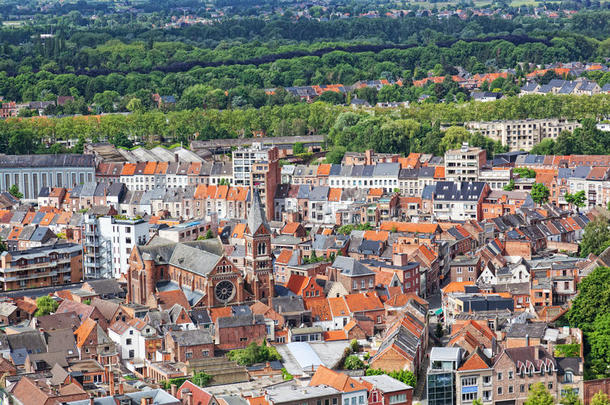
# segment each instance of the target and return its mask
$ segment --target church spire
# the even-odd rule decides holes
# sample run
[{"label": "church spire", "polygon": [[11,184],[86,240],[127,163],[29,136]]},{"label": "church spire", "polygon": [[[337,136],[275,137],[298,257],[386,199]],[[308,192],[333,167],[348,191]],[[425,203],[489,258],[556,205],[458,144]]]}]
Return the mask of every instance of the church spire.
[{"label": "church spire", "polygon": [[262,224],[268,232],[270,232],[269,226],[266,220],[266,216],[263,208],[261,202],[258,190],[251,188],[252,203],[250,209],[248,216],[247,222],[249,230],[252,235],[256,233]]}]

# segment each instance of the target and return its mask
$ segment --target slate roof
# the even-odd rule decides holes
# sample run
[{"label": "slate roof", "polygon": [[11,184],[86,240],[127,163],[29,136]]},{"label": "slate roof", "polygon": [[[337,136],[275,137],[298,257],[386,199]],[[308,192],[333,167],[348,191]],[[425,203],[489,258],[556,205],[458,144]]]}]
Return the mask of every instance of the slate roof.
[{"label": "slate roof", "polygon": [[266,216],[261,204],[259,192],[255,189],[254,189],[252,202],[249,213],[247,221],[249,230],[251,234],[255,234],[261,226],[268,232],[270,232],[270,229],[266,219]]},{"label": "slate roof", "polygon": [[169,333],[174,341],[181,346],[194,346],[204,344],[214,344],[214,338],[208,330],[202,329],[193,329],[195,330],[177,331],[170,331]]},{"label": "slate roof", "polygon": [[452,201],[477,201],[481,194],[486,183],[482,182],[461,182],[461,184],[445,181],[437,182],[434,193],[434,198],[437,200]]},{"label": "slate roof", "polygon": [[375,273],[371,270],[355,259],[351,257],[341,256],[337,256],[333,262],[332,267],[339,269],[341,273],[349,276],[353,276],[374,275]]},{"label": "slate roof", "polygon": [[93,155],[77,154],[47,154],[45,155],[4,155],[0,156],[0,168],[35,168],[58,167],[64,167],[95,168],[95,158]]}]

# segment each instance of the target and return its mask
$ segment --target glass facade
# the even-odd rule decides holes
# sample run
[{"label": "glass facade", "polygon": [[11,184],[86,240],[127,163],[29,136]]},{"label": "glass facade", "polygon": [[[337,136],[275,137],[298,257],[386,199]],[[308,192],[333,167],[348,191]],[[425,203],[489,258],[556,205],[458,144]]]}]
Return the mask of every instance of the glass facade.
[{"label": "glass facade", "polygon": [[455,391],[454,382],[454,377],[452,372],[446,372],[434,373],[429,371],[427,378],[428,405],[451,405],[455,404],[455,400],[454,395]]}]

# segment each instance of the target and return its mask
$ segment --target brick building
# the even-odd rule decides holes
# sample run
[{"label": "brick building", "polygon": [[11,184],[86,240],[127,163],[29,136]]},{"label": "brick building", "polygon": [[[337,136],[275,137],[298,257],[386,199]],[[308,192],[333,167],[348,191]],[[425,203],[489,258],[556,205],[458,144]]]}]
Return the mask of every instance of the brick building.
[{"label": "brick building", "polygon": [[178,362],[184,362],[191,360],[204,359],[210,357],[214,357],[214,338],[208,330],[198,329],[193,330],[181,331],[171,331],[165,335],[165,346],[170,355],[171,361]]},{"label": "brick building", "polygon": [[22,251],[4,252],[0,255],[0,265],[1,285],[3,291],[74,283],[82,280],[82,247],[77,244],[66,243],[34,248]]}]

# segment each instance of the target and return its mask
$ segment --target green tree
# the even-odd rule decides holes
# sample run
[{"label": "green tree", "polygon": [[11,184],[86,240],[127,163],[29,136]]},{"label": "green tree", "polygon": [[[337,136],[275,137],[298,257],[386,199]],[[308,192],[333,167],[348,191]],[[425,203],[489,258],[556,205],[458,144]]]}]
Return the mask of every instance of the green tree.
[{"label": "green tree", "polygon": [[9,193],[14,197],[18,199],[19,199],[23,198],[23,194],[21,193],[17,184],[13,184],[9,189]]},{"label": "green tree", "polygon": [[275,348],[267,345],[266,341],[264,341],[259,345],[254,342],[250,343],[246,348],[233,350],[227,353],[227,357],[241,365],[249,366],[253,364],[277,360],[281,360],[281,357]]},{"label": "green tree", "polygon": [[378,369],[372,369],[368,368],[365,373],[367,376],[376,375],[380,375],[385,374],[412,387],[415,387],[417,382],[416,376],[410,371],[406,370],[397,371],[393,371],[389,372],[384,370]]},{"label": "green tree", "polygon": [[473,400],[472,405],[483,405],[483,403],[481,399],[479,398],[475,398],[477,399]]},{"label": "green tree", "polygon": [[579,249],[581,257],[585,257],[590,254],[599,255],[610,245],[610,221],[602,215],[587,224],[585,228],[582,240],[579,246]]},{"label": "green tree", "polygon": [[0,253],[1,253],[8,250],[6,243],[0,239]]},{"label": "green tree", "polygon": [[34,315],[38,317],[48,315],[56,311],[59,305],[55,300],[48,296],[43,296],[36,299],[37,310]]},{"label": "green tree", "polygon": [[571,308],[567,314],[567,318],[571,326],[583,329],[585,331],[590,330],[593,323],[599,315],[605,312],[607,308],[610,308],[610,268],[606,267],[598,267],[579,283],[579,294],[573,299]]},{"label": "green tree", "polygon": [[205,239],[213,239],[214,237],[214,235],[211,229],[208,229],[208,230],[205,235]]},{"label": "green tree", "polygon": [[531,386],[527,400],[524,403],[524,405],[554,405],[554,400],[552,396],[546,388],[543,383],[536,383]]},{"label": "green tree", "polygon": [[440,147],[443,153],[451,149],[455,149],[461,147],[463,143],[467,141],[471,135],[470,132],[463,127],[456,126],[452,126],[447,129],[444,133],[444,135],[440,143]]},{"label": "green tree", "polygon": [[343,366],[344,369],[349,370],[357,370],[366,368],[364,363],[358,356],[354,355],[349,355],[345,360]]},{"label": "green tree", "polygon": [[586,198],[584,190],[582,190],[572,194],[570,193],[566,193],[564,197],[567,203],[568,203],[575,206],[578,212],[580,208],[584,207],[586,204]]},{"label": "green tree", "polygon": [[345,102],[345,98],[343,94],[338,92],[330,91],[325,91],[319,96],[317,100],[319,101],[326,102],[332,104],[342,104]]},{"label": "green tree", "polygon": [[548,201],[550,193],[548,188],[544,184],[540,183],[534,183],[531,190],[531,196],[534,202],[540,205],[544,204]]},{"label": "green tree", "polygon": [[515,182],[512,178],[507,185],[503,187],[503,190],[508,191],[513,191],[515,187]]},{"label": "green tree", "polygon": [[570,389],[566,389],[564,394],[561,398],[560,403],[562,405],[582,405],[582,401],[580,399],[578,395],[573,389],[569,388]]},{"label": "green tree", "polygon": [[600,391],[601,392],[596,393],[593,397],[590,405],[610,405],[610,398],[604,393]]},{"label": "green tree", "polygon": [[536,176],[536,171],[530,168],[524,168],[520,167],[513,170],[513,173],[517,174],[522,178],[535,178]]},{"label": "green tree", "polygon": [[347,150],[344,146],[336,146],[326,153],[326,155],[325,159],[326,163],[336,164],[340,164]]},{"label": "green tree", "polygon": [[296,155],[304,153],[305,151],[303,144],[299,142],[296,142],[293,146],[293,154]]},{"label": "green tree", "polygon": [[190,379],[192,383],[200,387],[205,387],[211,382],[212,378],[212,376],[202,371],[195,373]]}]

